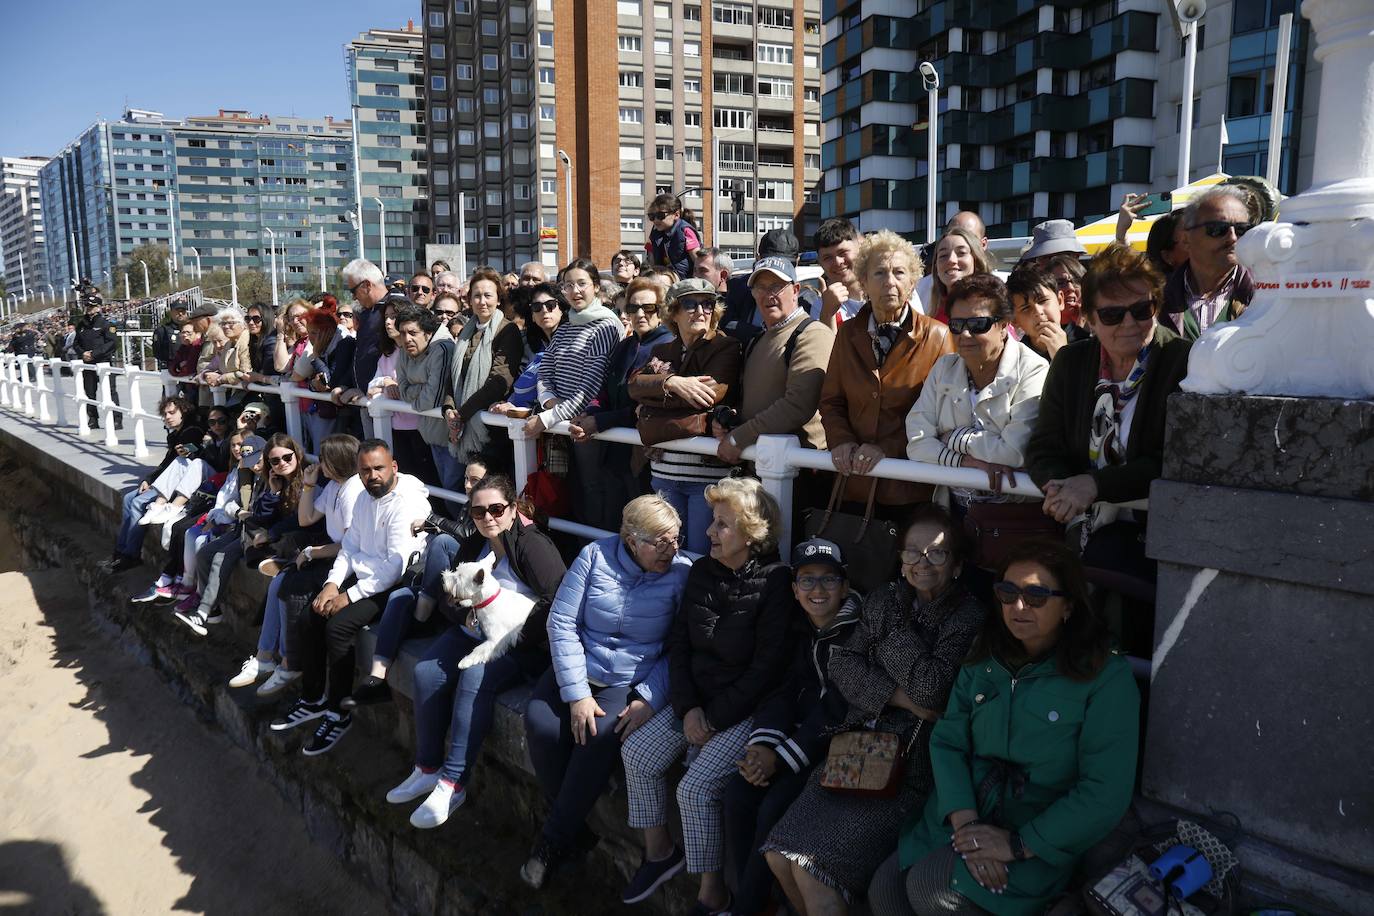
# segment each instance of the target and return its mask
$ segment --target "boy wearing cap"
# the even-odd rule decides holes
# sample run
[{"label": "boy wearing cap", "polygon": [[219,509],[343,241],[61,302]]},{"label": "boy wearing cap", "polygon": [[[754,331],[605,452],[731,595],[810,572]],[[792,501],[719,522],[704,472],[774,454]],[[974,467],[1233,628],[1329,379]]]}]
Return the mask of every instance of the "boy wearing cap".
[{"label": "boy wearing cap", "polygon": [[826,677],[832,649],[844,643],[859,621],[860,595],[850,590],[840,548],[831,541],[815,537],[798,545],[793,552],[793,592],[801,612],[795,616],[796,650],[786,680],[756,709],[753,729],[737,773],[728,784],[725,796],[726,842],[733,847],[736,866],[734,912],[751,913],[763,912],[771,896],[773,875],[759,851],[773,827],[805,785],[813,767],[826,756],[830,731],[844,724],[846,703]]}]

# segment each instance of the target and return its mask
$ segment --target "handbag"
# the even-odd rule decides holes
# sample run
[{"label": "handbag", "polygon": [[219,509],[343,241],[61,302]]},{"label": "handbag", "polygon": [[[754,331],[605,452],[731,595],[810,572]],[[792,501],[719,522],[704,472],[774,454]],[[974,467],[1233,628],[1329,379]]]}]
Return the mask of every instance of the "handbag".
[{"label": "handbag", "polygon": [[[1124,857],[1095,879],[1091,878],[1083,887],[1082,898],[1087,910],[1095,916],[1160,916],[1165,913],[1186,916],[1221,916],[1235,910],[1239,878],[1238,860],[1227,844],[1205,828],[1188,820],[1180,819],[1147,827],[1135,834]],[[1207,880],[1184,900],[1171,893],[1160,879],[1151,874],[1150,865],[1170,850],[1182,845],[1201,854],[1210,870]]]},{"label": "handbag", "polygon": [[807,509],[804,528],[806,539],[821,537],[836,543],[848,559],[846,566],[849,582],[861,591],[868,592],[892,581],[898,553],[898,527],[891,522],[873,518],[878,480],[874,478],[871,485],[864,514],[860,516],[839,511],[847,475],[838,475],[827,506],[823,512]]},{"label": "handbag", "polygon": [[973,502],[968,505],[964,523],[964,531],[972,547],[974,563],[982,569],[997,570],[1009,549],[1027,539],[1041,538],[1064,542],[1064,529],[1055,520],[1045,515],[1039,502]]},{"label": "handbag", "polygon": [[904,747],[899,733],[880,730],[853,730],[833,735],[822,769],[820,783],[822,787],[837,793],[873,797],[894,797],[899,793],[906,768],[906,761],[921,731],[924,721],[919,719]]},{"label": "handbag", "polygon": [[567,518],[570,514],[571,505],[567,481],[549,470],[544,440],[542,437],[537,443],[537,470],[529,475],[522,495],[530,501],[538,512],[546,517],[557,518]]},{"label": "handbag", "polygon": [[647,447],[674,440],[707,435],[707,414],[703,412],[685,413],[677,409],[661,408],[648,405],[640,405],[637,412],[638,416],[637,426],[643,445]]}]

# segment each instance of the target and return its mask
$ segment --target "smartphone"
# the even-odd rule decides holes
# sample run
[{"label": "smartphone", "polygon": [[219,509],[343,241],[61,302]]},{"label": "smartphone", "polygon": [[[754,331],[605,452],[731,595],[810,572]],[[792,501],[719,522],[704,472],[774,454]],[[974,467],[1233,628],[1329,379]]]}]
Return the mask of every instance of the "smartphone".
[{"label": "smartphone", "polygon": [[1144,205],[1136,211],[1137,217],[1155,216],[1171,212],[1173,208],[1172,201],[1172,190],[1147,194],[1144,199]]}]

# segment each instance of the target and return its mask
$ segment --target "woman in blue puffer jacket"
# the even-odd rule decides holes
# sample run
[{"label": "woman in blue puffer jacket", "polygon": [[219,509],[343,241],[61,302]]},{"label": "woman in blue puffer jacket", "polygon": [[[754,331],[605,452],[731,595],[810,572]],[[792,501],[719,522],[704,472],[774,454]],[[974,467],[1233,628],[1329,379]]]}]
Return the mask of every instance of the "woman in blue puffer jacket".
[{"label": "woman in blue puffer jacket", "polygon": [[621,741],[667,704],[668,666],[665,646],[692,564],[677,553],[681,522],[673,507],[659,495],[644,495],[629,502],[623,511],[620,535],[595,541],[582,550],[562,582],[547,618],[552,665],[536,685],[524,715],[530,756],[551,810],[520,877],[530,886],[541,887],[550,868],[574,853],[586,851],[597,841],[584,824],[619,761]]}]

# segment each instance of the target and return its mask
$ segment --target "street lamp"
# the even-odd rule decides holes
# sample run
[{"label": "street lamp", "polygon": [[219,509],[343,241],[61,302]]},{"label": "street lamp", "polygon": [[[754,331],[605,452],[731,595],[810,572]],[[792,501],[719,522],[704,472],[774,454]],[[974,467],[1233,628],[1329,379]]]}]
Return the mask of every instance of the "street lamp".
[{"label": "street lamp", "polygon": [[936,226],[937,182],[938,175],[937,160],[938,92],[940,85],[939,75],[933,64],[928,61],[922,61],[918,68],[928,96],[928,117],[927,121],[928,133],[927,218],[927,243],[935,241]]},{"label": "street lamp", "polygon": [[195,258],[196,262],[196,267],[195,274],[197,283],[199,284],[202,278],[201,265],[201,256],[197,247],[191,246],[185,249],[186,251],[191,253]]},{"label": "street lamp", "polygon": [[142,267],[145,281],[145,297],[151,298],[151,291],[148,268],[146,262],[140,259],[138,262]]},{"label": "street lamp", "polygon": [[559,148],[556,153],[565,166],[565,186],[567,218],[566,230],[568,245],[567,261],[571,261],[576,258],[575,247],[575,222],[573,206],[573,163],[567,152]]},{"label": "street lamp", "polygon": [[275,232],[270,228],[264,226],[264,232],[269,236],[270,254],[270,264],[272,299],[272,305],[275,307],[278,303],[278,286],[276,252],[275,241]]},{"label": "street lamp", "polygon": [[378,197],[373,197],[374,201],[378,204],[379,210],[380,254],[382,272],[385,278],[388,272],[387,265],[386,239],[385,232],[385,207],[383,201]]},{"label": "street lamp", "polygon": [[55,302],[56,300],[55,288],[50,282],[46,284],[48,291],[48,302]]}]

